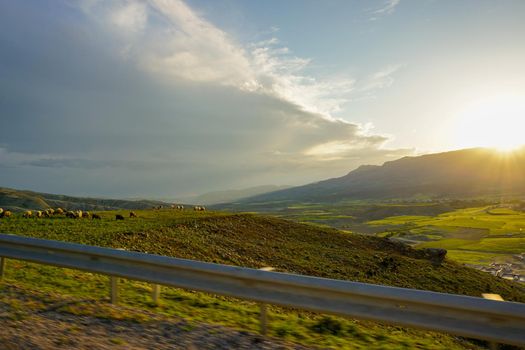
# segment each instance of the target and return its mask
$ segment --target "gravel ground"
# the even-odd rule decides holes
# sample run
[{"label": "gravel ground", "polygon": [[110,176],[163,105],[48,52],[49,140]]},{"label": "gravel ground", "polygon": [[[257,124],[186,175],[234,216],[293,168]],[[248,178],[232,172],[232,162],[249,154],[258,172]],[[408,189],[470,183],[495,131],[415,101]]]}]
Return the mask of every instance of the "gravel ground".
[{"label": "gravel ground", "polygon": [[[23,316],[16,316],[12,306],[20,301],[22,305],[31,305],[32,297],[14,288],[0,291],[0,294],[9,295],[9,303],[0,300],[0,349],[111,349],[299,349],[308,349],[306,347],[251,333],[214,325],[190,323],[180,319],[169,318],[120,306],[109,306],[104,303],[104,308],[109,308],[118,314],[120,312],[140,314],[147,317],[146,321],[139,322],[80,315],[59,311],[66,303],[62,302],[39,307],[29,312],[23,311]],[[84,303],[81,301],[71,301],[70,303]],[[40,302],[36,296],[34,302]],[[95,310],[98,305],[92,304]]]}]

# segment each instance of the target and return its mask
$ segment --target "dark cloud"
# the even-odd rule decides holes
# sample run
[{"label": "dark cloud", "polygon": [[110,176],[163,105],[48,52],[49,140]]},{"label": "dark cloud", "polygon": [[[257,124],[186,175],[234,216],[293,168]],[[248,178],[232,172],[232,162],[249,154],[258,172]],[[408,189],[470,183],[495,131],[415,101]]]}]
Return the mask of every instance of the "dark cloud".
[{"label": "dark cloud", "polygon": [[[225,84],[217,83],[216,78],[197,80],[162,72],[144,67],[140,59],[134,59],[134,51],[148,46],[133,46],[131,57],[121,55],[123,39],[99,23],[104,21],[104,15],[95,22],[78,8],[66,2],[1,2],[0,5],[0,140],[0,163],[4,168],[0,177],[0,185],[77,194],[132,196],[144,195],[168,197],[178,194],[203,192],[216,189],[249,186],[265,183],[280,184],[296,184],[341,174],[362,163],[376,163],[407,153],[407,150],[382,150],[385,136],[365,134],[358,125],[331,119],[324,115],[306,112],[304,107],[266,89],[256,91],[239,87],[239,77],[252,74],[224,68],[220,76],[236,75]],[[242,62],[242,55],[222,47],[209,48],[200,42],[198,49],[213,50],[214,55],[229,54]],[[141,18],[121,19],[126,25],[135,23]],[[200,36],[216,35],[213,27]],[[202,66],[192,65],[189,69],[199,72]]]}]

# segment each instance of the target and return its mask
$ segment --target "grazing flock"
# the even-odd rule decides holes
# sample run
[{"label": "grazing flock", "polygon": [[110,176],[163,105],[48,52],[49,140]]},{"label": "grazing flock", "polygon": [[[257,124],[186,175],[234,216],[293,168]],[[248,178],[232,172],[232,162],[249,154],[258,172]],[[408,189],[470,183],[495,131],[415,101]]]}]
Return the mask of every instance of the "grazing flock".
[{"label": "grazing flock", "polygon": [[[170,209],[183,210],[185,209],[184,205],[178,205],[172,204]],[[194,206],[193,209],[195,211],[204,211],[207,209],[203,206]],[[163,208],[163,206],[161,205],[159,206],[153,207],[154,210],[158,210]]]},{"label": "grazing flock", "polygon": [[[29,210],[25,211],[22,215],[23,218],[48,218],[60,216],[64,216],[67,218],[77,219],[86,218],[84,219],[100,220],[101,216],[96,213],[92,213],[88,211],[77,210],[73,211],[60,208],[52,209],[54,208],[50,208],[45,210]],[[0,208],[0,218],[8,218],[14,215],[11,211]],[[183,210],[185,209],[183,205],[177,205],[173,204],[170,208],[177,210]],[[204,211],[207,209],[203,206],[194,206],[193,209],[195,211]],[[137,212],[131,211],[129,213],[129,218],[138,218]],[[115,220],[124,220],[124,216],[120,214],[115,214]],[[152,208],[154,210],[158,210],[163,209],[163,205],[159,205]]]},{"label": "grazing flock", "polygon": [[[88,211],[76,210],[74,211],[70,210],[66,211],[61,208],[54,209],[50,208],[42,211],[40,210],[26,210],[21,216],[24,218],[45,218],[58,217],[62,216],[67,218],[76,219],[85,219],[100,220],[101,216],[96,213],[92,213]],[[7,218],[13,216],[11,211],[0,208],[0,218]],[[130,218],[138,218],[138,215],[132,211],[128,214]],[[121,215],[116,213],[115,220],[122,220],[125,218]]]}]

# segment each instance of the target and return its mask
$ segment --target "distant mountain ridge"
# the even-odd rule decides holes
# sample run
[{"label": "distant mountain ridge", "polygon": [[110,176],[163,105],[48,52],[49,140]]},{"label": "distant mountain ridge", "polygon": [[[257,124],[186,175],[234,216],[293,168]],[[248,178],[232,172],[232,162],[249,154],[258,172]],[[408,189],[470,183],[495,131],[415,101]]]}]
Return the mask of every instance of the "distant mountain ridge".
[{"label": "distant mountain ridge", "polygon": [[205,205],[210,205],[235,201],[254,196],[270,192],[272,192],[292,187],[290,186],[264,185],[242,189],[230,190],[226,190],[210,192],[195,196],[183,198],[182,197],[180,201],[192,203],[197,203]]},{"label": "distant mountain ridge", "polygon": [[301,201],[324,202],[351,199],[367,199],[450,198],[480,196],[525,196],[525,147],[510,153],[504,153],[491,149],[479,148],[469,149],[411,157],[406,157],[393,161],[387,162],[380,166],[364,165],[340,177],[251,197],[239,202],[244,203],[252,203],[268,201]]},{"label": "distant mountain ridge", "polygon": [[0,187],[0,207],[6,209],[17,211],[28,209],[35,210],[40,210],[52,207],[53,208],[59,207],[71,210],[107,210],[130,209],[145,209],[160,205],[169,205],[168,203],[150,200],[135,200],[109,199],[82,197],[77,197],[62,195],[51,194],[5,188]]}]

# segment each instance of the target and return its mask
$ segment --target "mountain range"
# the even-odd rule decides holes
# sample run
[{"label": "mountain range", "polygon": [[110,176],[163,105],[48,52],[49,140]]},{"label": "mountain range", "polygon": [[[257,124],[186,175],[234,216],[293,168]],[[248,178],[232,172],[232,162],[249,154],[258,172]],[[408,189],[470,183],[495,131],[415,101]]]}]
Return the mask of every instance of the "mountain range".
[{"label": "mountain range", "polygon": [[211,205],[220,203],[224,203],[236,201],[245,198],[289,188],[292,186],[263,185],[241,189],[226,190],[209,192],[200,195],[178,198],[174,202],[193,203],[204,205]]},{"label": "mountain range", "polygon": [[403,158],[385,163],[381,166],[371,165],[364,165],[343,176],[305,185],[263,194],[243,199],[239,203],[250,203],[276,201],[323,202],[344,200],[383,199],[425,199],[458,198],[486,196],[493,197],[512,197],[525,195],[525,147],[512,152],[501,152],[493,149],[477,148]]},{"label": "mountain range", "polygon": [[[477,148],[403,158],[380,165],[364,165],[343,176],[296,187],[260,186],[241,190],[219,191],[188,198],[183,202],[202,204],[233,203],[240,209],[245,205],[269,202],[331,202],[349,200],[386,200],[395,199],[410,200],[455,199],[487,197],[496,198],[525,198],[525,148],[505,153],[491,149]],[[35,209],[44,209],[50,207],[60,207],[70,209],[93,210],[144,209],[160,205],[170,205],[166,202],[154,200],[136,200],[77,197],[20,190],[0,187],[0,207],[12,210]],[[225,207],[220,204],[216,208]]]}]

